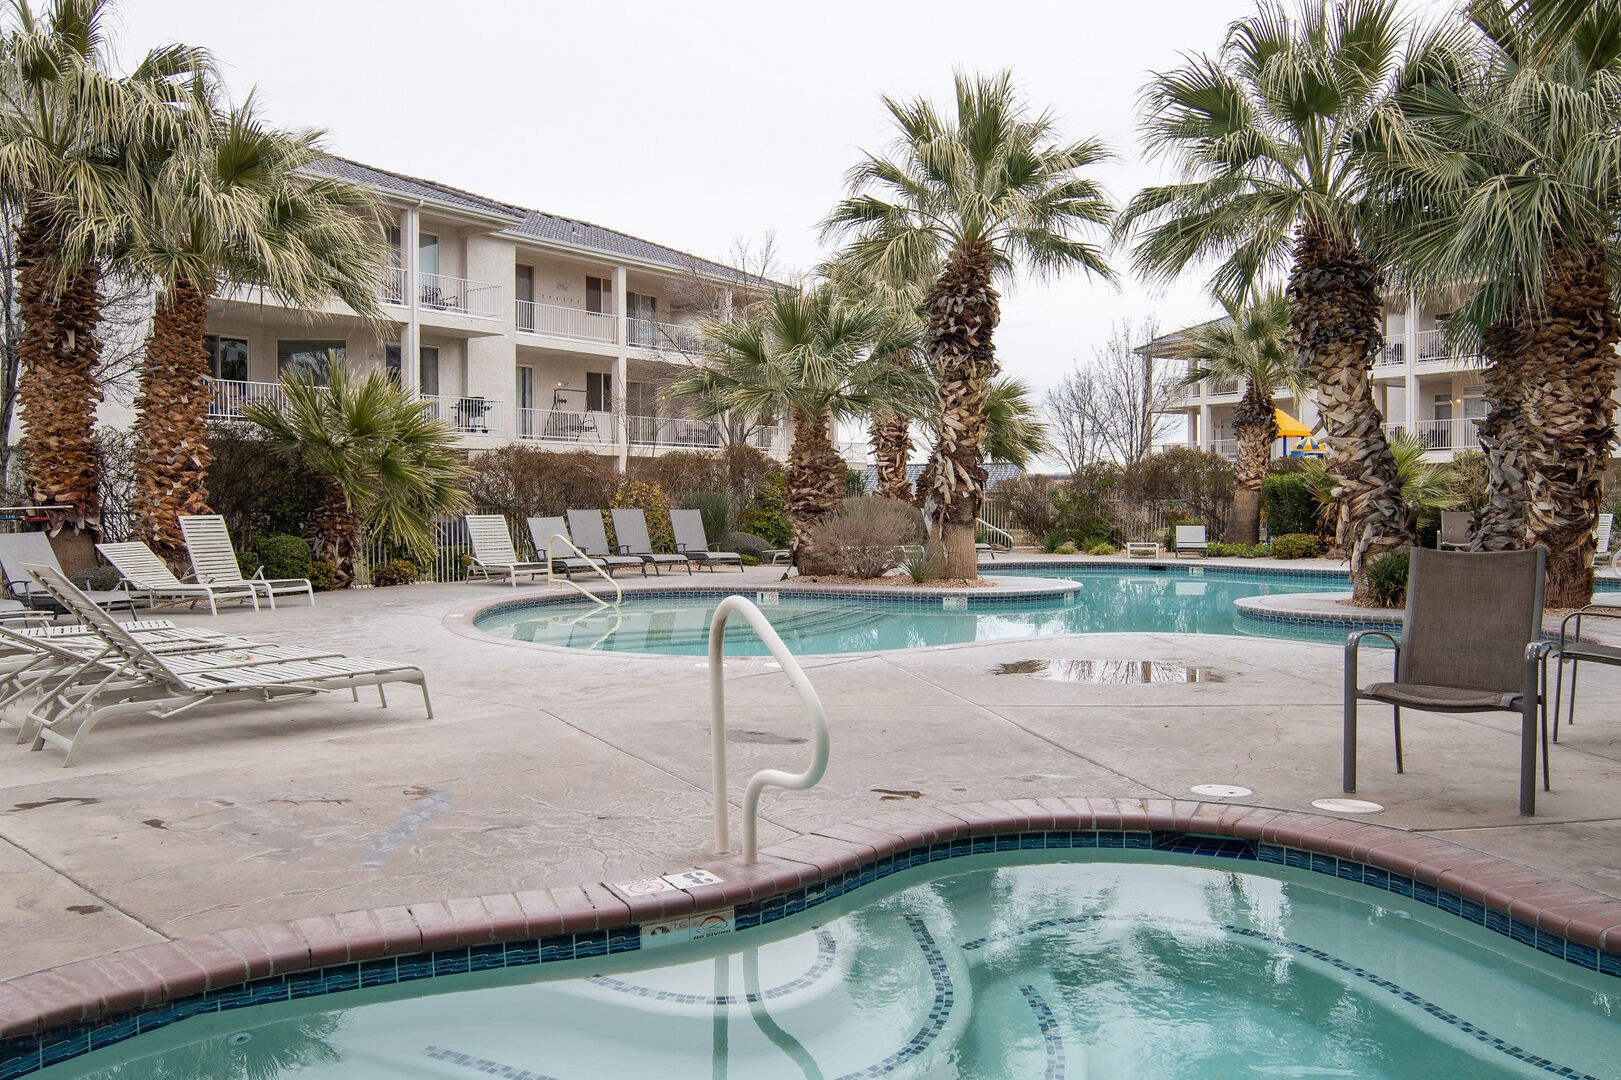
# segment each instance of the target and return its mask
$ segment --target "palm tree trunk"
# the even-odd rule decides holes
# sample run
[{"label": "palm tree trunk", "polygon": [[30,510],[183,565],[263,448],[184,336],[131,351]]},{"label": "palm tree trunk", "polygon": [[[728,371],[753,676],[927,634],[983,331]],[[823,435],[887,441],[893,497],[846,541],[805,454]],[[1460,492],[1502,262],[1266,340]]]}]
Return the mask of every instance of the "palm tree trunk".
[{"label": "palm tree trunk", "polygon": [[940,400],[941,432],[933,458],[934,472],[929,490],[919,492],[931,510],[928,542],[937,577],[977,579],[976,523],[983,501],[987,476],[982,460],[985,437],[984,400],[991,381],[998,372],[992,337],[999,320],[998,294],[992,286],[992,250],[984,244],[955,248],[930,297],[927,342],[929,357],[936,370]]},{"label": "palm tree trunk", "polygon": [[32,487],[31,498],[41,505],[68,505],[73,525],[100,533],[99,458],[94,432],[97,409],[103,395],[93,376],[102,346],[97,335],[102,306],[98,271],[93,267],[74,270],[64,282],[57,279],[56,218],[36,199],[26,208],[17,239],[17,297],[24,328],[17,352],[22,369],[18,397],[25,427],[22,443]]},{"label": "palm tree trunk", "polygon": [[1487,362],[1482,376],[1487,413],[1476,425],[1486,467],[1486,504],[1479,515],[1470,545],[1474,550],[1497,551],[1524,548],[1526,540],[1526,468],[1524,447],[1525,423],[1524,415],[1527,327],[1520,315],[1511,312],[1488,327],[1481,339]]},{"label": "palm tree trunk", "polygon": [[1527,490],[1526,520],[1529,543],[1545,545],[1548,553],[1546,604],[1552,608],[1580,607],[1591,601],[1593,584],[1594,527],[1601,503],[1601,478],[1614,441],[1613,398],[1621,359],[1614,348],[1621,331],[1612,305],[1603,243],[1570,240],[1548,252],[1542,292],[1543,310],[1530,335],[1525,391]]},{"label": "palm tree trunk", "polygon": [[794,431],[787,471],[789,494],[788,516],[794,529],[793,564],[804,573],[810,558],[808,545],[809,527],[839,507],[843,500],[845,463],[835,448],[829,432],[829,419],[825,414],[813,415],[796,411],[793,417]]},{"label": "palm tree trunk", "polygon": [[1368,375],[1369,362],[1381,339],[1380,274],[1355,244],[1340,239],[1320,222],[1303,223],[1296,238],[1288,292],[1291,303],[1291,324],[1300,361],[1315,383],[1319,411],[1327,433],[1327,462],[1341,505],[1339,540],[1348,547],[1354,596],[1361,598],[1368,592],[1367,564],[1380,553],[1406,546],[1415,535],[1415,514],[1402,498],[1396,462],[1386,438]]},{"label": "palm tree trunk", "polygon": [[356,576],[356,561],[360,544],[361,521],[338,483],[330,481],[327,494],[313,522],[316,538],[316,558],[330,560],[336,568],[336,587],[341,590],[350,587]]},{"label": "palm tree trunk", "polygon": [[194,284],[182,277],[160,297],[155,309],[136,403],[136,535],[162,557],[177,562],[185,557],[185,546],[177,517],[209,512],[205,483],[206,468],[212,459],[207,441],[208,363],[204,340],[207,318],[207,299]]},{"label": "palm tree trunk", "polygon": [[1271,444],[1279,436],[1272,396],[1254,383],[1249,383],[1234,415],[1234,429],[1237,441],[1233,527],[1230,542],[1253,545],[1260,541],[1261,486],[1266,477]]},{"label": "palm tree trunk", "polygon": [[910,425],[908,418],[898,412],[882,411],[873,416],[869,431],[873,447],[876,476],[874,493],[882,497],[911,501],[914,492],[907,472],[911,448]]}]

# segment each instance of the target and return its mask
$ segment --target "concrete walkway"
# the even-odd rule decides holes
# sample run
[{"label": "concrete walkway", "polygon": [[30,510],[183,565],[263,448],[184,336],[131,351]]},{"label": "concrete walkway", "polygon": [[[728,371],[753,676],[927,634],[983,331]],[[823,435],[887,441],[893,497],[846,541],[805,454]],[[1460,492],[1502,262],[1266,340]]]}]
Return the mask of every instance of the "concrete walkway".
[{"label": "concrete walkway", "polygon": [[[416,663],[427,671],[437,716],[429,721],[413,693],[393,690],[388,711],[341,695],[293,705],[109,722],[87,741],[79,765],[63,770],[60,752],[0,747],[0,905],[7,927],[0,978],[171,937],[364,907],[635,877],[689,865],[712,850],[707,672],[696,659],[594,654],[500,640],[465,630],[466,611],[542,590],[480,584],[394,588],[320,596],[319,606],[173,616],[260,640],[310,644]],[[834,822],[924,803],[1049,796],[1184,797],[1194,783],[1236,784],[1255,790],[1248,804],[1311,811],[1311,800],[1339,795],[1341,649],[1246,637],[1124,634],[1057,637],[805,661],[828,708],[834,750],[825,781],[811,792],[767,794],[760,839],[767,844]],[[1517,717],[1412,715],[1407,726],[1407,774],[1394,775],[1387,713],[1365,706],[1360,796],[1388,807],[1373,822],[1442,836],[1621,897],[1621,723],[1621,670],[1588,667],[1579,718],[1552,753],[1555,792],[1541,795],[1535,820],[1516,816]],[[755,769],[803,765],[805,721],[784,676],[756,658],[728,663],[733,800]],[[1032,659],[1153,660],[1210,667],[1222,681],[1167,685],[1089,685],[994,673],[1001,663]],[[782,569],[755,568],[742,575],[698,575],[690,584],[777,582]]]}]

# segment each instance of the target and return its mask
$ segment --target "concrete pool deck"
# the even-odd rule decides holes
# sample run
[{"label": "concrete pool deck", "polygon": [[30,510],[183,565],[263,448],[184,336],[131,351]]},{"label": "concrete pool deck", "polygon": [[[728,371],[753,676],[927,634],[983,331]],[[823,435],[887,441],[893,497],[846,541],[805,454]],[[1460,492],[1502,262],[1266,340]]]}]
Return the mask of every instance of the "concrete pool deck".
[{"label": "concrete pool deck", "polygon": [[[481,606],[542,592],[480,583],[323,594],[317,606],[172,616],[256,639],[320,645],[422,665],[438,715],[427,721],[413,693],[392,694],[390,710],[341,696],[307,703],[105,724],[70,770],[54,750],[0,749],[0,898],[8,923],[0,979],[144,944],[347,910],[641,877],[691,866],[712,850],[707,671],[692,658],[583,653],[454,632],[446,621]],[[1339,795],[1340,647],[1236,636],[1109,633],[804,660],[828,709],[833,756],[823,784],[805,793],[769,792],[763,804],[762,845],[841,822],[969,801],[1048,798],[1184,799],[1194,783],[1252,787],[1246,805],[1311,812],[1311,800]],[[1517,718],[1507,714],[1460,717],[1415,714],[1407,726],[1407,774],[1394,775],[1386,714],[1365,708],[1360,796],[1387,806],[1367,821],[1457,842],[1621,898],[1620,671],[1591,665],[1584,675],[1580,714],[1551,754],[1555,791],[1540,794],[1536,819],[1516,815]],[[728,663],[732,797],[758,768],[803,766],[805,719],[783,675],[756,658]],[[1224,681],[1176,685],[1086,685],[993,673],[998,664],[1027,659],[1151,659],[1213,668]],[[679,578],[679,584],[776,583],[782,568]]]}]

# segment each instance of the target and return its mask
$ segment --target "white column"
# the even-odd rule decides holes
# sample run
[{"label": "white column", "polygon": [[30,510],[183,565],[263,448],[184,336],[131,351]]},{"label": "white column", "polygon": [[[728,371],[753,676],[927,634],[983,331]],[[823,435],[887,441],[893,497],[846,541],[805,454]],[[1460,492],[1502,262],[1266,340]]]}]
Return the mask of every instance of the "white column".
[{"label": "white column", "polygon": [[420,285],[420,223],[418,209],[408,208],[400,213],[401,258],[405,273],[407,319],[401,333],[400,382],[413,399],[420,393]]},{"label": "white column", "polygon": [[628,400],[628,302],[625,267],[617,266],[613,269],[612,286],[618,345],[614,374],[614,421],[617,450],[616,467],[620,473],[628,472],[628,422],[626,408]]},{"label": "white column", "polygon": [[1211,407],[1207,402],[1199,405],[1198,416],[1198,436],[1196,445],[1200,449],[1213,449],[1214,435],[1213,437]]},{"label": "white column", "polygon": [[1417,328],[1420,308],[1417,292],[1409,292],[1404,339],[1404,383],[1406,398],[1406,419],[1408,432],[1415,432],[1414,426],[1420,419],[1418,399],[1419,384],[1416,372],[1417,352]]}]

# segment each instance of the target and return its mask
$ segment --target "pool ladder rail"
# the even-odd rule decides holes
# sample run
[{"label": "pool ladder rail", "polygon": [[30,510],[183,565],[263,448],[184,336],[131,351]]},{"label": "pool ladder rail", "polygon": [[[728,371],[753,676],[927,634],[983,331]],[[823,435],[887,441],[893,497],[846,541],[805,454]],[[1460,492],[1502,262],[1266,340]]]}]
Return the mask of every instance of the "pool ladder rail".
[{"label": "pool ladder rail", "polygon": [[617,608],[623,601],[622,590],[608,569],[577,547],[568,536],[560,533],[552,533],[544,544],[547,561],[547,587],[560,583],[565,585],[597,604],[599,609],[611,606],[598,595],[575,582],[566,573],[560,577],[556,574],[556,561],[559,557],[554,547],[559,542],[590,566],[593,572],[602,577],[613,590],[614,598],[612,605]]},{"label": "pool ladder rail", "polygon": [[765,787],[773,786],[791,790],[807,790],[820,781],[828,765],[829,745],[825,709],[803,669],[758,607],[743,597],[734,595],[721,600],[714,613],[709,630],[709,667],[712,714],[712,734],[716,853],[727,854],[730,850],[729,808],[727,794],[726,739],[724,680],[724,633],[727,620],[733,613],[742,616],[778,662],[806,707],[811,725],[812,762],[804,772],[795,774],[776,769],[762,770],[749,779],[743,800],[742,859],[747,865],[757,861],[757,826],[759,799]]}]

